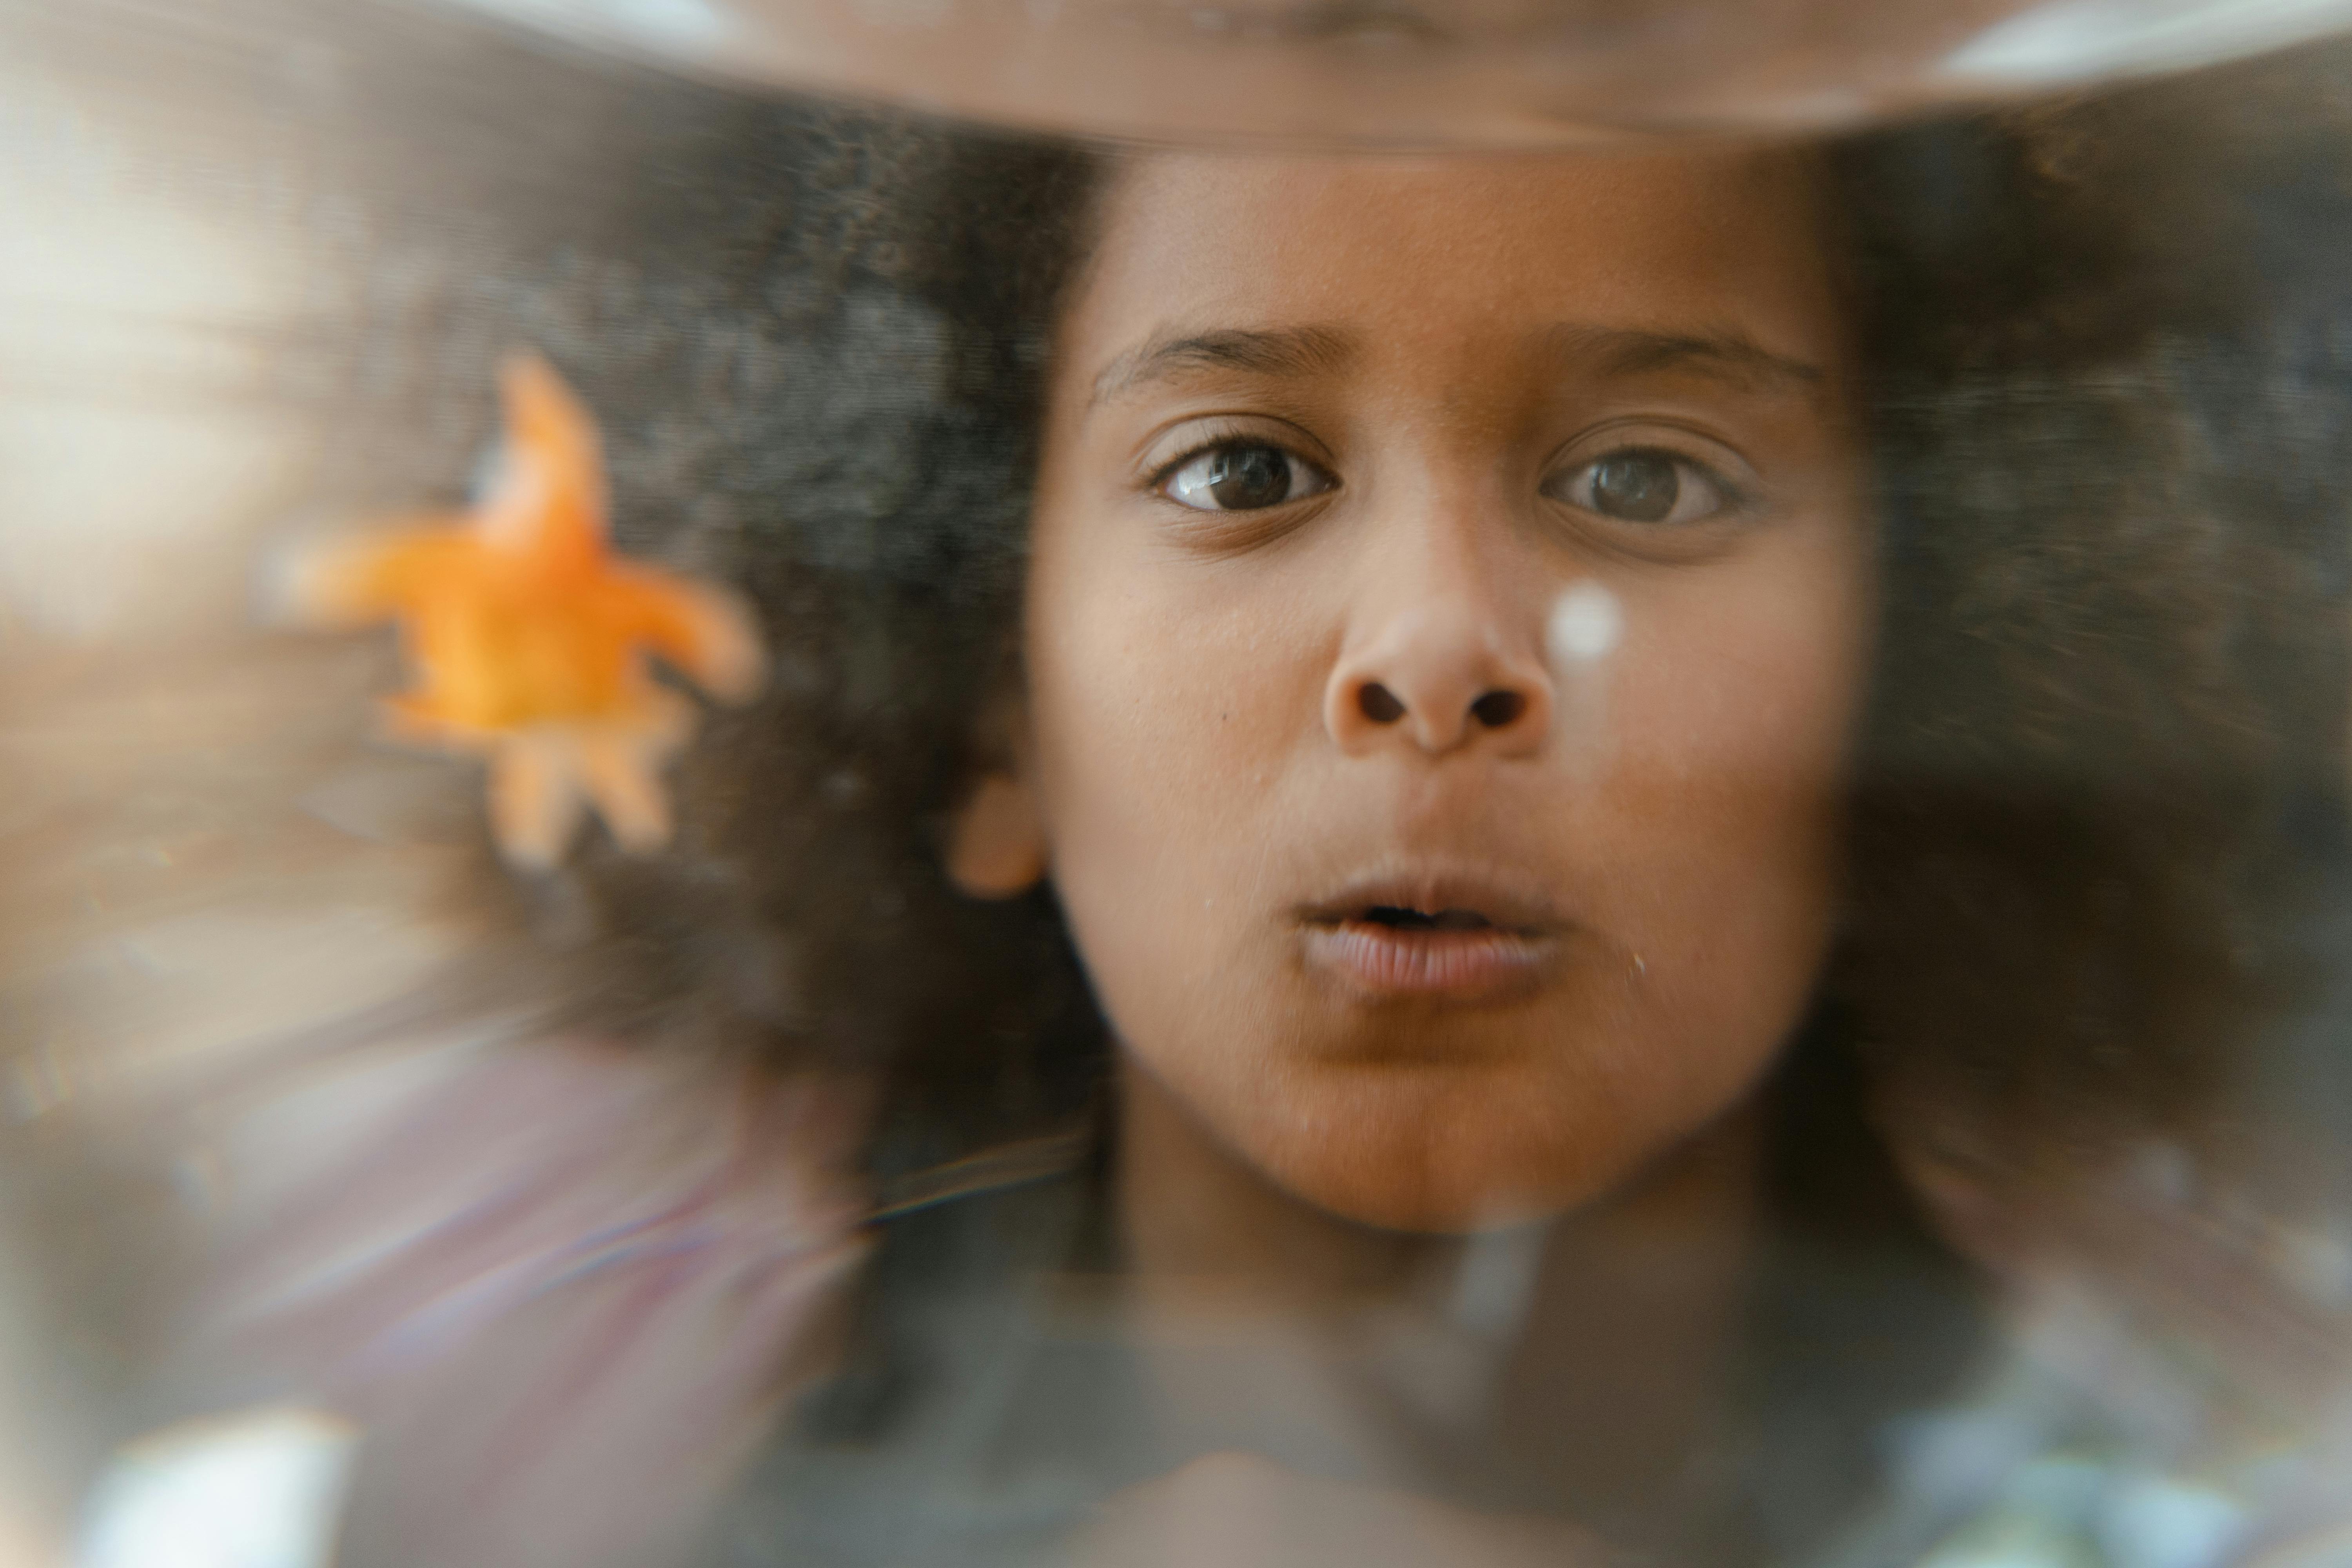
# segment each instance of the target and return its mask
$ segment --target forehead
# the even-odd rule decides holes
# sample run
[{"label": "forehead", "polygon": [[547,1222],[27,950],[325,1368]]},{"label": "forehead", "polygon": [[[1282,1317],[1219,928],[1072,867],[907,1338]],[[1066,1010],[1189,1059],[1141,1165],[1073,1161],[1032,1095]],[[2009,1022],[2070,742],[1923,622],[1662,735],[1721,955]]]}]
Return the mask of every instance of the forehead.
[{"label": "forehead", "polygon": [[1477,337],[1565,324],[1666,332],[1733,331],[1774,353],[1817,362],[1833,358],[1838,331],[1811,163],[1793,153],[1739,151],[1666,155],[1412,158],[1160,154],[1131,162],[1108,195],[1097,254],[1069,327],[1077,359],[1109,353],[1171,324],[1259,327],[1312,323],[1385,342]]}]

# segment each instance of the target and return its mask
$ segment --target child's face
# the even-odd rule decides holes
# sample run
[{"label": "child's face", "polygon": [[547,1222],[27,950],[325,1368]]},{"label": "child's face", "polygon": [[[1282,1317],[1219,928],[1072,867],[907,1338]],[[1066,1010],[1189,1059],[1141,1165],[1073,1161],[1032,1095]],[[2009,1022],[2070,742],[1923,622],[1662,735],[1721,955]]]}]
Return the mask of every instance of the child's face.
[{"label": "child's face", "polygon": [[1025,632],[1027,704],[1018,778],[984,788],[958,855],[1001,885],[1031,830],[1123,1048],[1228,1149],[1300,1197],[1371,1224],[1442,1229],[1563,1208],[1596,1194],[1743,1097],[1803,1009],[1832,917],[1836,795],[1866,644],[1870,577],[1836,310],[1807,169],[1792,158],[1397,161],[1160,156],[1129,168],[1108,199],[1099,249],[1064,321],[1042,469]]}]

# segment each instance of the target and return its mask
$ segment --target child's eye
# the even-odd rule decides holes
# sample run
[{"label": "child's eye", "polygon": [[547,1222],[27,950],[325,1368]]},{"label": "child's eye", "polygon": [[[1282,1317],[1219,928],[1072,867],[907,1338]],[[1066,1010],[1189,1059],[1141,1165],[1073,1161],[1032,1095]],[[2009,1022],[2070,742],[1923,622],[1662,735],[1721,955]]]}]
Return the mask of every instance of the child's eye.
[{"label": "child's eye", "polygon": [[1333,488],[1337,481],[1319,468],[1279,447],[1260,441],[1226,441],[1181,459],[1159,481],[1158,489],[1181,505],[1201,511],[1237,511],[1266,509],[1315,495]]},{"label": "child's eye", "polygon": [[1605,519],[1651,525],[1676,525],[1707,521],[1732,508],[1738,502],[1728,485],[1704,465],[1668,449],[1650,447],[1615,450],[1556,477],[1544,485],[1545,494]]}]

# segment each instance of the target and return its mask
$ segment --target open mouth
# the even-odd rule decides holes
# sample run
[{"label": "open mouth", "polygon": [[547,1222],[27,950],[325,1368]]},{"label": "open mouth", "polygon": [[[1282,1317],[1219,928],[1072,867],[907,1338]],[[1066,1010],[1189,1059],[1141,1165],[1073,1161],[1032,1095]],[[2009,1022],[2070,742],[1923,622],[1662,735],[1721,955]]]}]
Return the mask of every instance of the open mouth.
[{"label": "open mouth", "polygon": [[1307,964],[1361,998],[1423,997],[1459,1000],[1482,999],[1530,987],[1558,944],[1562,924],[1538,899],[1470,881],[1431,879],[1415,886],[1393,881],[1346,891],[1339,898],[1300,910]]},{"label": "open mouth", "polygon": [[1448,908],[1432,911],[1392,905],[1375,905],[1365,910],[1360,918],[1363,922],[1404,931],[1491,931],[1498,928],[1484,914],[1473,910]]}]

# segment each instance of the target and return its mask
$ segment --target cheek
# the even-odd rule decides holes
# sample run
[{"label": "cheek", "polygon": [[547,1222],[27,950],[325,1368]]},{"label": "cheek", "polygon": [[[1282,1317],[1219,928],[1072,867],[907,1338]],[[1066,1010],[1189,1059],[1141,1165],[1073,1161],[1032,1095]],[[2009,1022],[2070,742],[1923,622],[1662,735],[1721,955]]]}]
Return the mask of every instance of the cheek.
[{"label": "cheek", "polygon": [[1265,831],[1261,807],[1302,744],[1298,715],[1317,712],[1319,694],[1313,616],[1262,602],[1269,595],[1244,574],[1213,579],[1148,570],[1148,563],[1042,551],[1030,597],[1026,651],[1038,778],[1055,883],[1099,984],[1114,993],[1159,979],[1174,987],[1193,984],[1205,924],[1190,913],[1231,889],[1232,862]]},{"label": "cheek", "polygon": [[1181,837],[1187,828],[1240,824],[1244,805],[1300,742],[1297,715],[1317,710],[1320,616],[1261,572],[1176,570],[1117,528],[1088,529],[1058,527],[1042,539],[1032,579],[1025,634],[1032,706],[1047,816],[1068,874],[1086,875],[1094,851],[1124,843],[1164,845],[1189,860],[1213,845]]},{"label": "cheek", "polygon": [[1832,809],[1837,800],[1862,686],[1862,649],[1849,629],[1854,610],[1821,588],[1773,601],[1736,595],[1696,595],[1661,606],[1632,637],[1615,682],[1608,729],[1612,791],[1629,810],[1654,805],[1662,817],[1652,831],[1663,841],[1701,842],[1725,831],[1756,836],[1759,849],[1782,840],[1792,853],[1813,847],[1790,831]]},{"label": "cheek", "polygon": [[1742,1008],[1768,1016],[1802,1003],[1833,920],[1843,786],[1864,679],[1870,616],[1860,565],[1846,554],[1807,552],[1763,569],[1682,584],[1631,613],[1624,658],[1611,695],[1610,741],[1613,752],[1601,810],[1626,858],[1624,921],[1630,940],[1649,942],[1648,961],[1669,1004],[1727,1028]]}]

